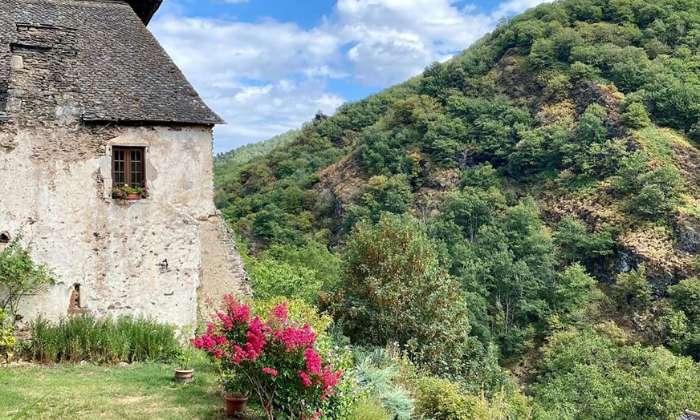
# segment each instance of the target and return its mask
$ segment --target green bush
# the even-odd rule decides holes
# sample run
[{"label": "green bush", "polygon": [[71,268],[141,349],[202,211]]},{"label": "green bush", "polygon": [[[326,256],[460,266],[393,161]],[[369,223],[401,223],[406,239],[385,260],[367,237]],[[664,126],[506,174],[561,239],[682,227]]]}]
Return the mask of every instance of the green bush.
[{"label": "green bush", "polygon": [[645,128],[651,125],[651,121],[648,114],[646,107],[642,103],[634,102],[630,104],[622,115],[622,123],[626,126],[633,129],[640,129]]},{"label": "green bush", "polygon": [[87,315],[83,315],[60,320],[57,324],[40,318],[30,324],[31,337],[24,350],[24,356],[32,360],[45,363],[58,362],[72,362],[89,361],[99,363],[135,362],[144,361],[169,361],[178,356],[180,349],[174,327],[151,320],[125,316],[117,319],[107,318],[99,320]]},{"label": "green bush", "polygon": [[395,420],[386,409],[382,406],[380,402],[371,398],[366,397],[356,401],[352,406],[348,418],[350,420]]},{"label": "green bush", "polygon": [[14,329],[5,312],[0,308],[0,362],[10,360],[14,352],[16,341],[14,334]]},{"label": "green bush", "polygon": [[610,264],[615,248],[614,232],[610,228],[604,229],[598,232],[589,232],[585,224],[570,216],[565,216],[559,224],[554,235],[554,243],[559,249],[559,253],[564,262],[568,264],[579,262],[585,265],[589,270],[596,269],[605,269]]},{"label": "green bush", "polygon": [[416,412],[424,418],[428,418],[436,420],[465,420],[480,419],[484,417],[478,413],[478,408],[475,400],[466,395],[460,390],[458,385],[447,380],[430,377],[419,379],[416,403]]},{"label": "green bush", "polygon": [[422,418],[436,420],[524,420],[532,418],[530,401],[511,385],[502,389],[489,399],[482,395],[472,395],[465,393],[458,384],[442,379],[431,377],[422,377],[417,382],[416,414]]},{"label": "green bush", "polygon": [[677,309],[683,311],[692,323],[696,323],[700,322],[700,277],[695,277],[682,281],[678,284],[669,288],[669,295],[672,305]]},{"label": "green bush", "polygon": [[637,345],[622,346],[590,330],[573,330],[555,334],[544,348],[539,365],[539,376],[531,391],[537,410],[536,417],[544,419],[589,419],[593,420],[624,419],[674,419],[688,407],[700,405],[700,383],[696,380],[700,372],[700,367],[689,358],[676,356],[664,348],[650,348]]},{"label": "green bush", "polygon": [[14,319],[20,302],[24,297],[42,292],[54,282],[46,266],[34,262],[28,250],[20,244],[21,237],[17,237],[5,249],[0,252],[0,310],[5,311],[10,318],[10,323],[14,325]]},{"label": "green bush", "polygon": [[617,185],[623,193],[631,194],[627,204],[628,211],[648,219],[657,220],[669,214],[678,202],[684,187],[683,180],[678,170],[673,165],[664,165],[652,170],[649,165],[648,157],[643,152],[638,152],[623,160],[617,179]]},{"label": "green bush", "polygon": [[628,273],[622,273],[618,275],[615,283],[612,288],[613,297],[621,310],[625,312],[643,312],[647,310],[652,300],[652,291],[646,277],[646,270],[644,264],[638,268]]},{"label": "green bush", "polygon": [[380,403],[383,408],[390,413],[391,418],[397,420],[406,420],[411,419],[414,408],[414,400],[409,391],[402,382],[403,371],[405,362],[399,358],[392,356],[382,349],[377,349],[368,354],[360,355],[355,371],[360,390],[364,392]]},{"label": "green bush", "polygon": [[310,240],[302,247],[278,244],[272,246],[259,256],[248,263],[249,273],[256,298],[267,299],[280,296],[284,296],[290,299],[301,299],[311,304],[315,304],[329,291],[336,287],[339,280],[341,270],[340,259],[329,251],[325,245]]},{"label": "green bush", "polygon": [[334,314],[347,335],[357,344],[383,346],[395,342],[410,353],[412,359],[435,370],[447,370],[458,367],[454,362],[465,357],[470,345],[468,334],[469,324],[464,298],[456,281],[440,267],[434,243],[428,239],[423,226],[412,217],[384,214],[377,225],[366,222],[358,224],[352,233],[345,252],[345,263],[346,271],[341,289],[335,299]]}]

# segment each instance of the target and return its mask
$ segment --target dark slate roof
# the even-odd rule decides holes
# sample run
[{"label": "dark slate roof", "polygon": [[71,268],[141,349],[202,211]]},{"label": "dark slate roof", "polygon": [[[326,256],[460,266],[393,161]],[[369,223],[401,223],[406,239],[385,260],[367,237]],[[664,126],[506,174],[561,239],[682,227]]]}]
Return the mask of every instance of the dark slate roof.
[{"label": "dark slate roof", "polygon": [[[78,104],[83,111],[82,117],[83,121],[174,123],[211,125],[224,122],[213,111],[209,109],[167,54],[144,25],[156,10],[161,0],[0,0],[0,109],[3,104],[2,90],[7,88],[10,78],[10,46],[17,37],[17,23],[49,27],[67,28],[75,32],[77,50],[75,59],[68,60],[73,63],[62,76],[74,79],[79,91]],[[130,5],[135,5],[136,13]]]}]

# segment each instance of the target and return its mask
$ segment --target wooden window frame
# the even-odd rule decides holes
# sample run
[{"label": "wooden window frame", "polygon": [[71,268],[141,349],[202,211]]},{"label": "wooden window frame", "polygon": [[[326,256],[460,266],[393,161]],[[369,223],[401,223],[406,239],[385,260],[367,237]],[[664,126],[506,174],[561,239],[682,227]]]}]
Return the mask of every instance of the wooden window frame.
[{"label": "wooden window frame", "polygon": [[[112,171],[112,181],[113,187],[121,187],[125,185],[144,188],[146,187],[146,148],[137,146],[112,146],[112,153],[111,165]],[[132,152],[139,152],[141,157],[138,167],[138,172],[141,174],[140,181],[136,181],[133,179],[135,174],[132,168]],[[123,163],[123,171],[117,171],[117,162]],[[122,151],[124,159],[117,161],[117,154]],[[119,182],[118,179],[121,179],[120,173],[123,173],[123,182]]]}]

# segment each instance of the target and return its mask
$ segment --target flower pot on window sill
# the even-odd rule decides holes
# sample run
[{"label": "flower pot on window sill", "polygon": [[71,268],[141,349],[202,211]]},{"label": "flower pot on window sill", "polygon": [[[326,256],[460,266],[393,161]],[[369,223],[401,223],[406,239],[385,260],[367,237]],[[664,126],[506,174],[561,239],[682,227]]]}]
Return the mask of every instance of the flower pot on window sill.
[{"label": "flower pot on window sill", "polygon": [[247,395],[239,394],[226,394],[225,397],[225,413],[227,417],[237,417],[245,411],[247,405],[248,399],[249,399]]},{"label": "flower pot on window sill", "polygon": [[139,193],[131,193],[127,194],[127,201],[132,202],[140,200],[142,197],[143,196]]}]

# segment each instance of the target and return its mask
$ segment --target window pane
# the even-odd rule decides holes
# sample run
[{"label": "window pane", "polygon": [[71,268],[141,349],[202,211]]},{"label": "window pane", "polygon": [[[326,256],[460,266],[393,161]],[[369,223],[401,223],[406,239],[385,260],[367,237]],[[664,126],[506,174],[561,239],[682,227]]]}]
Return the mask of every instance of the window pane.
[{"label": "window pane", "polygon": [[142,150],[130,150],[130,177],[131,181],[134,185],[143,186],[142,161]]},{"label": "window pane", "polygon": [[123,150],[113,149],[113,182],[115,186],[122,186],[126,183],[125,174],[125,151]]}]

